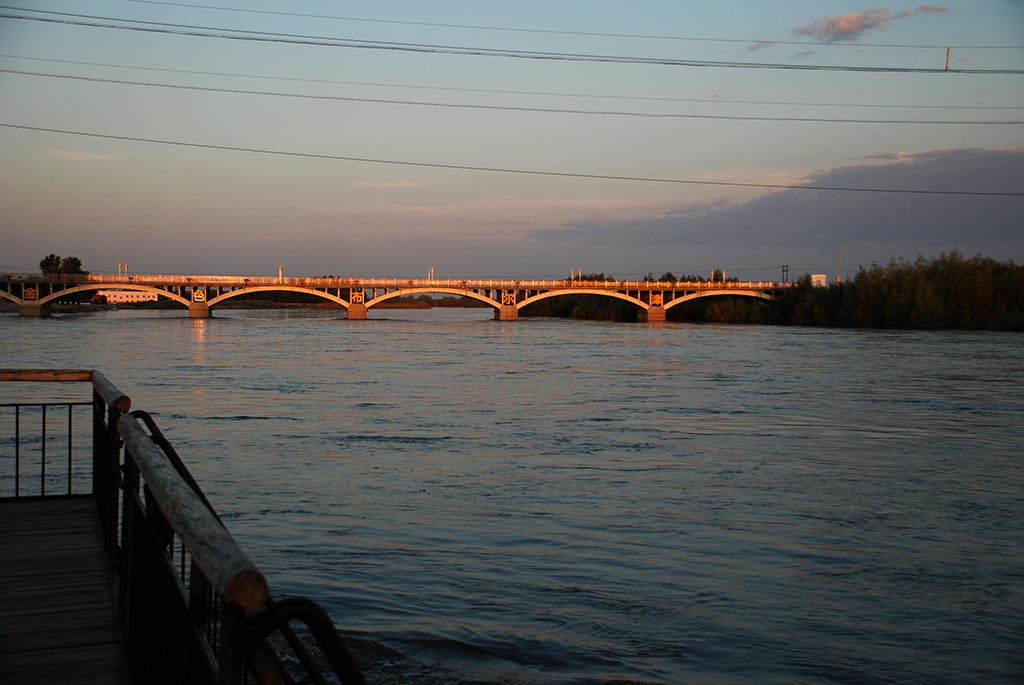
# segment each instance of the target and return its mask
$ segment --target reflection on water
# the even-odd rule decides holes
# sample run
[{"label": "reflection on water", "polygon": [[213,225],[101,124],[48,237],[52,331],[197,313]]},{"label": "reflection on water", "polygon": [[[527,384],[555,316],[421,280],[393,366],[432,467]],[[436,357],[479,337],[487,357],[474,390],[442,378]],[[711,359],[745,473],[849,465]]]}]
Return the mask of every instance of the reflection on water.
[{"label": "reflection on water", "polygon": [[322,600],[343,627],[481,681],[561,683],[627,681],[659,683],[694,682],[1019,682],[1024,621],[1024,480],[1019,454],[1024,438],[1024,346],[1018,334],[851,331],[529,320],[493,323],[488,310],[391,310],[351,323],[338,313],[226,310],[210,320],[189,320],[180,312],[122,312],[39,321],[2,317],[0,348],[11,366],[98,367],[156,417],[240,539],[269,574],[277,594],[304,593]]}]

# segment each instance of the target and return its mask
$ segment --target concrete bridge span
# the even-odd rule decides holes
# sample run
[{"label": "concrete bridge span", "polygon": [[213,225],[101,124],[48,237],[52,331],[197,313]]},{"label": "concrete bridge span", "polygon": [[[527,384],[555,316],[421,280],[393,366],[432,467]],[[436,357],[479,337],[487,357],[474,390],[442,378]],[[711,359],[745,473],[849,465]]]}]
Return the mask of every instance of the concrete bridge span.
[{"label": "concrete bridge span", "polygon": [[705,297],[747,297],[768,301],[795,284],[787,282],[715,282],[601,281],[517,279],[462,279],[286,277],[199,275],[122,275],[83,274],[79,275],[0,275],[0,298],[16,303],[22,316],[47,316],[50,305],[82,292],[109,290],[124,290],[151,293],[181,304],[193,318],[207,318],[216,306],[236,297],[263,292],[293,292],[314,296],[344,308],[349,319],[366,319],[368,309],[398,297],[425,293],[444,294],[470,298],[490,306],[497,320],[517,320],[523,307],[551,298],[576,295],[601,296],[628,302],[637,307],[640,320],[654,322],[665,321],[667,310],[688,301]]}]

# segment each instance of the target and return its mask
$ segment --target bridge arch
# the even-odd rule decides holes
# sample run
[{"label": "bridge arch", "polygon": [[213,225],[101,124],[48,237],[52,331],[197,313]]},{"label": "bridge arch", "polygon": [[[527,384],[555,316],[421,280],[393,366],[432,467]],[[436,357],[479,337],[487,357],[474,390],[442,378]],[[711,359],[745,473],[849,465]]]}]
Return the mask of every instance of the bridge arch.
[{"label": "bridge arch", "polygon": [[206,303],[211,309],[216,305],[229,299],[258,292],[293,292],[316,296],[339,305],[347,310],[351,303],[344,299],[323,291],[298,286],[278,285],[269,286],[251,286],[227,292],[210,299]]},{"label": "bridge arch", "polygon": [[411,287],[397,290],[381,295],[375,297],[365,303],[367,308],[371,308],[375,305],[391,299],[407,295],[430,293],[447,294],[470,298],[484,303],[495,309],[500,308],[500,303],[482,294],[467,291],[463,289],[439,287]]},{"label": "bridge arch", "polygon": [[122,283],[90,283],[90,284],[75,286],[52,293],[33,302],[40,305],[44,305],[76,292],[97,291],[106,289],[127,290],[154,293],[161,297],[165,297],[188,307],[190,302],[185,298],[174,293],[151,286]]},{"label": "bridge arch", "polygon": [[717,296],[733,296],[746,297],[766,301],[770,301],[773,299],[771,295],[760,291],[724,289],[716,289],[691,293],[675,299],[663,305],[666,310],[685,302],[701,298]]},{"label": "bridge arch", "polygon": [[0,299],[5,299],[14,303],[21,304],[24,302],[12,294],[2,290],[0,290]]},{"label": "bridge arch", "polygon": [[636,298],[619,292],[581,288],[571,288],[548,291],[529,297],[517,303],[517,310],[545,299],[570,295],[594,295],[626,301],[636,306],[642,310],[648,310],[650,305]]}]

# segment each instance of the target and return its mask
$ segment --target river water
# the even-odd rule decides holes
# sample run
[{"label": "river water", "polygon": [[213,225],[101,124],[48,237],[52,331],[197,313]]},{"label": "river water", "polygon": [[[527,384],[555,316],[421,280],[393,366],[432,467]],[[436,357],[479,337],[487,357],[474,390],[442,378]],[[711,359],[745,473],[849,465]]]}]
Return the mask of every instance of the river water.
[{"label": "river water", "polygon": [[2,367],[98,368],[159,421],[235,534],[268,576],[275,595],[306,594],[321,602],[344,631],[390,647],[450,678],[479,683],[1020,683],[1024,667],[1024,335],[986,332],[907,332],[670,324],[622,324],[553,320],[490,321],[490,310],[373,310],[369,321],[346,321],[339,312],[230,310],[211,320],[189,320],[180,312],[119,311],[31,320],[0,314]]}]

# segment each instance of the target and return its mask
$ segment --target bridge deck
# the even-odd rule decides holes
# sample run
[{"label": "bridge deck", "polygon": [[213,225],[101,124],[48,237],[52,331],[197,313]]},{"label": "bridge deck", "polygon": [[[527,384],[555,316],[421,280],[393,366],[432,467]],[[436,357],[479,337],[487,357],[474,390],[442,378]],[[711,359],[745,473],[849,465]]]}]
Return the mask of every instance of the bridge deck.
[{"label": "bridge deck", "polygon": [[91,497],[55,497],[46,499],[0,499],[0,657],[0,681],[8,685],[59,683],[95,684],[128,683],[127,671],[122,655],[106,559],[102,548],[100,527]]}]

